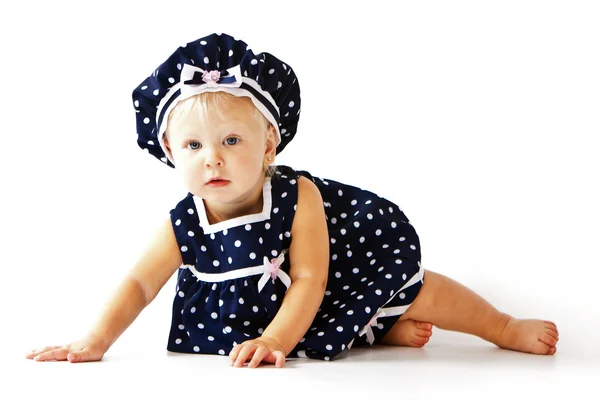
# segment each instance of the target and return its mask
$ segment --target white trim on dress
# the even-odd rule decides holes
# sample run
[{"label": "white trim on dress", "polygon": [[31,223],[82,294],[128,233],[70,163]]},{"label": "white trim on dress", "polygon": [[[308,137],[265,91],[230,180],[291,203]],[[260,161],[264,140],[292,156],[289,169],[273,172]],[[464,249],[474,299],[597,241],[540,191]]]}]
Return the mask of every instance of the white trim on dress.
[{"label": "white trim on dress", "polygon": [[[396,292],[392,295],[388,301],[381,307],[377,311],[368,323],[358,332],[358,336],[362,336],[366,334],[368,343],[372,345],[375,339],[372,327],[378,325],[377,319],[383,317],[395,316],[404,314],[408,308],[412,305],[412,301],[409,305],[384,308],[384,306],[392,300],[398,293],[420,281],[423,282],[424,270],[419,261],[419,269],[417,273]],[[349,346],[352,344],[352,341]]]},{"label": "white trim on dress", "polygon": [[271,180],[271,177],[266,177],[263,186],[263,209],[261,213],[246,215],[234,218],[213,224],[209,223],[202,198],[195,196],[193,198],[199,218],[200,224],[205,234],[211,234],[243,225],[268,220],[270,217],[272,205]]},{"label": "white trim on dress", "polygon": [[[271,276],[271,272],[265,262],[265,264],[257,266],[238,269],[220,273],[205,273],[197,271],[194,265],[183,265],[182,269],[188,268],[198,280],[209,283],[214,283],[237,279],[257,275],[263,275],[263,278],[272,278],[273,283],[275,279]],[[280,269],[275,272],[277,278],[286,286],[286,292],[291,284],[291,279],[287,273]],[[264,279],[265,281],[262,286],[259,281],[259,292],[261,292],[266,279]]]}]

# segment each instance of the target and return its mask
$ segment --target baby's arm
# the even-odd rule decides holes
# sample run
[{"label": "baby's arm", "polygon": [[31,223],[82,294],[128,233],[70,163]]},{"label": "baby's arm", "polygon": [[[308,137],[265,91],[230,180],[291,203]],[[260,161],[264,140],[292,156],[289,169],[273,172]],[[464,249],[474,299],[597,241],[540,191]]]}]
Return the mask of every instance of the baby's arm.
[{"label": "baby's arm", "polygon": [[[234,366],[241,366],[251,358],[250,367],[257,366],[261,360],[274,363],[278,366],[282,366],[285,360],[285,355],[289,354],[309,328],[323,299],[327,283],[329,259],[329,241],[323,202],[319,191],[313,183],[302,176],[298,181],[298,204],[292,227],[292,241],[289,252],[291,284],[284,298],[278,313],[259,339],[242,343],[232,350],[230,357]],[[274,350],[285,354],[274,355]]]},{"label": "baby's arm", "polygon": [[83,340],[62,346],[50,346],[30,352],[26,357],[33,358],[38,361],[55,360],[67,360],[71,362],[92,361],[101,360],[104,354],[122,333],[126,330],[139,314],[156,296],[162,287],[180,266],[182,262],[181,257],[170,220],[166,220],[161,226],[148,248],[126,277],[106,306],[97,323]]}]

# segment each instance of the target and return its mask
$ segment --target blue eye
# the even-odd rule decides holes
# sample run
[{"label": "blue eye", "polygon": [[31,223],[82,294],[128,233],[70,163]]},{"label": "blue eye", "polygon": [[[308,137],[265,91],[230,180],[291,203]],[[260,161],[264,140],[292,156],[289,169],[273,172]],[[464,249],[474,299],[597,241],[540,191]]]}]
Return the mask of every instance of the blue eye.
[{"label": "blue eye", "polygon": [[201,146],[200,142],[192,141],[188,143],[187,147],[191,149],[192,150],[196,150],[200,148]]},{"label": "blue eye", "polygon": [[238,143],[239,141],[239,139],[235,137],[227,137],[229,138],[225,139],[225,143],[229,145],[234,145]]}]

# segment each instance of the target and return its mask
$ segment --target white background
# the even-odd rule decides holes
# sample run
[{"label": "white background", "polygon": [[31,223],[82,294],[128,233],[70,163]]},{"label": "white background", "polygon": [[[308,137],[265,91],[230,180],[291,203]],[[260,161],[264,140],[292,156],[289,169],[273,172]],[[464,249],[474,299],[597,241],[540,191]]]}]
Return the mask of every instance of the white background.
[{"label": "white background", "polygon": [[[4,349],[2,391],[17,390],[7,398],[132,396],[208,394],[274,397],[309,391],[325,395],[391,394],[408,398],[542,395],[552,397],[582,393],[600,373],[598,283],[599,206],[600,6],[595,1],[430,1],[408,2],[165,1],[103,2],[5,2],[0,6],[2,147],[1,174],[0,277],[1,336]],[[555,357],[539,357],[498,350],[475,337],[436,330],[424,350],[382,348],[356,352],[336,362],[288,362],[285,369],[232,370],[222,356],[167,356],[166,347],[174,285],[173,279],[109,351],[104,362],[92,364],[34,363],[22,357],[31,348],[76,340],[88,330],[107,299],[145,247],[158,224],[186,193],[175,172],[138,148],[131,91],[180,45],[215,32],[224,32],[246,41],[255,52],[268,51],[295,68],[302,90],[302,113],[297,136],[276,162],[374,191],[400,205],[421,237],[423,267],[452,277],[479,293],[498,308],[517,317],[555,320],[561,337]]]}]

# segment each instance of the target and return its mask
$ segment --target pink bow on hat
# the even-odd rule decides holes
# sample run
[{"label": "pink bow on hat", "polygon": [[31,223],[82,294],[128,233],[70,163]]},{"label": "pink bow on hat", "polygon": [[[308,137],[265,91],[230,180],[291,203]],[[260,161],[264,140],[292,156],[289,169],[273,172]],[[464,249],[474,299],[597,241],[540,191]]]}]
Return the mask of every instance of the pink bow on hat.
[{"label": "pink bow on hat", "polygon": [[181,74],[181,79],[184,85],[181,89],[184,90],[190,90],[185,86],[192,85],[207,85],[207,87],[217,87],[222,86],[239,87],[241,84],[241,79],[239,66],[231,68],[228,70],[218,71],[220,70],[206,70],[185,64],[184,65]]},{"label": "pink bow on hat", "polygon": [[213,71],[204,71],[202,74],[202,80],[207,83],[217,83],[220,79],[221,74],[220,72],[216,70],[211,70]]}]

